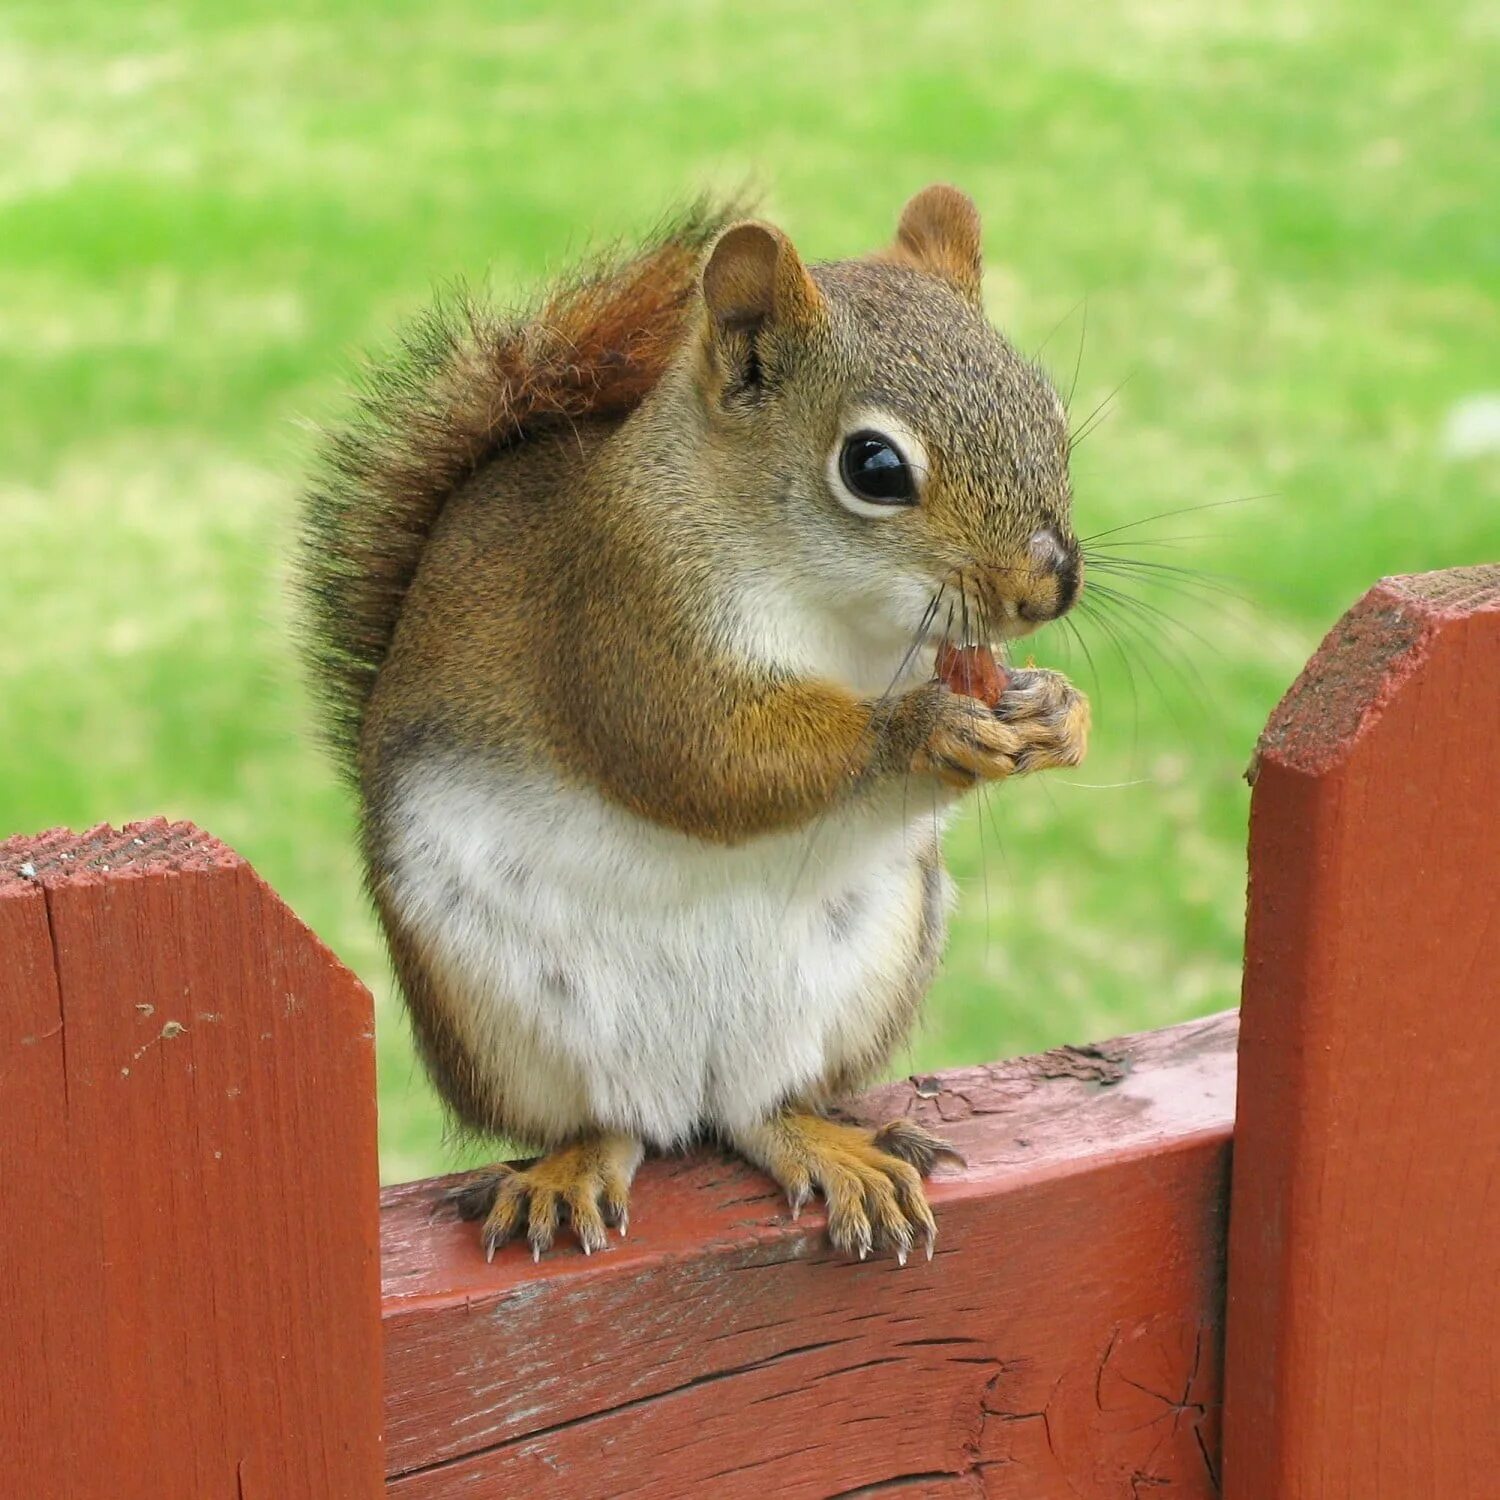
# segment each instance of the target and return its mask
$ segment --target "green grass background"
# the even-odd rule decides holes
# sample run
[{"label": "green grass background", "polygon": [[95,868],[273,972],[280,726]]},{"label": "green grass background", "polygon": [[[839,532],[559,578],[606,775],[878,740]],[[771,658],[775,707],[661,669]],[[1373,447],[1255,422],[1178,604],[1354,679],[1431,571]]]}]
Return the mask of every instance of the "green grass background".
[{"label": "green grass background", "polygon": [[[1237,579],[1250,606],[1139,590],[1178,619],[1136,618],[1121,654],[1091,632],[1097,738],[1083,771],[1001,789],[950,840],[964,895],[944,973],[902,1069],[977,1059],[1171,1021],[1235,1001],[1244,891],[1245,763],[1262,720],[1325,628],[1378,575],[1500,557],[1500,469],[1495,458],[1446,459],[1442,425],[1456,402],[1497,386],[1497,14],[1490,5],[1186,0],[842,6],[600,3],[45,4],[13,0],[0,12],[0,824],[12,831],[163,813],[195,819],[238,847],[377,992],[384,1171],[402,1177],[455,1160],[406,1036],[352,859],[351,806],[316,749],[288,646],[282,557],[313,423],[337,411],[351,361],[455,273],[512,293],[591,240],[631,231],[688,192],[753,180],[811,257],[856,253],[886,240],[904,196],[933,178],[958,181],[985,211],[990,310],[1028,351],[1042,343],[1080,418],[1130,377],[1075,461],[1079,527],[1094,532],[1163,511],[1267,493],[1270,498],[1153,523],[1125,536],[1177,541],[1139,554]],[[1157,647],[1186,660],[1191,690],[1152,655]],[[1038,658],[1068,661],[1044,635]]]}]

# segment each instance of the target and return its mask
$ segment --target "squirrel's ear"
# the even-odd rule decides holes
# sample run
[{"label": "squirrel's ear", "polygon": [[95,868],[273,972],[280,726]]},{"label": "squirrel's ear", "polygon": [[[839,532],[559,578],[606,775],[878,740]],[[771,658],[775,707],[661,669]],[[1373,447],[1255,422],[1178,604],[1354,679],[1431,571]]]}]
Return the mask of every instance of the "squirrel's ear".
[{"label": "squirrel's ear", "polygon": [[982,268],[980,216],[972,200],[958,189],[944,184],[934,184],[917,193],[906,205],[899,222],[895,240],[885,257],[942,277],[977,305],[981,300]]},{"label": "squirrel's ear", "polygon": [[704,267],[702,281],[705,303],[715,322],[725,328],[750,330],[772,322],[794,327],[815,327],[827,316],[824,300],[788,237],[776,227],[754,220],[730,226],[717,240]]},{"label": "squirrel's ear", "polygon": [[732,225],[720,235],[708,257],[702,273],[703,300],[709,317],[711,338],[739,383],[758,383],[762,336],[784,332],[793,334],[810,332],[826,323],[827,305],[788,237],[776,227],[755,220]]}]

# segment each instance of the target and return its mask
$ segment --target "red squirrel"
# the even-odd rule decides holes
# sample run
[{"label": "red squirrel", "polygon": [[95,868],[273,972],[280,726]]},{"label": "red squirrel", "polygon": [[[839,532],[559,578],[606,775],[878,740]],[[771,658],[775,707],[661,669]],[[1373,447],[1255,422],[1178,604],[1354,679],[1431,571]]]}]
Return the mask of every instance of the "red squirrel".
[{"label": "red squirrel", "polygon": [[847,1253],[931,1251],[935,1229],[921,1179],[948,1147],[905,1119],[871,1130],[828,1118],[827,1107],[879,1073],[914,1021],[943,945],[949,893],[938,838],[941,814],[975,784],[1080,761],[1090,720],[1086,699],[1056,672],[1017,670],[987,704],[934,678],[934,653],[948,639],[998,645],[1064,613],[1079,595],[1083,566],[1072,529],[1066,416],[1053,386],[988,323],[982,308],[979,214],[963,193],[936,185],[908,203],[889,246],[864,258],[807,266],[781,229],[700,208],[636,251],[598,261],[544,292],[532,312],[508,319],[474,303],[439,308],[417,327],[395,367],[375,377],[357,419],[333,437],[307,506],[299,578],[310,616],[309,649],[338,748],[360,796],[367,874],[428,1070],[463,1125],[543,1150],[538,1162],[480,1173],[458,1197],[488,1252],[518,1236],[540,1256],[565,1221],[586,1252],[627,1228],[629,1184],[645,1150],[716,1138],[771,1174],[798,1210],[816,1191],[826,1200],[830,1240]]}]

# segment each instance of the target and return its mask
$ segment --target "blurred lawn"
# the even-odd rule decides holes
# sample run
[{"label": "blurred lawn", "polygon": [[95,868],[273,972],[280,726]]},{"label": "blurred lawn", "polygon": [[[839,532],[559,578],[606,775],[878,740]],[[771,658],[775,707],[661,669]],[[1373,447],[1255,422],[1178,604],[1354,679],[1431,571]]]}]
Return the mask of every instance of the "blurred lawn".
[{"label": "blurred lawn", "polygon": [[[514,290],[587,240],[644,225],[674,196],[753,178],[811,256],[853,253],[884,241],[905,195],[932,178],[958,181],[986,211],[991,311],[1027,350],[1042,344],[1080,420],[1130,377],[1075,463],[1080,529],[1095,532],[1162,511],[1272,492],[1271,498],[1154,523],[1119,538],[1182,539],[1138,554],[1238,579],[1251,609],[1141,591],[1182,623],[1123,617],[1123,652],[1090,631],[1097,741],[1083,772],[1001,790],[951,840],[965,901],[926,1025],[900,1069],[995,1055],[1166,1022],[1235,1001],[1243,898],[1244,765],[1262,719],[1329,622],[1377,575],[1500,557],[1500,471],[1495,458],[1444,459],[1444,417],[1463,397],[1500,386],[1494,12],[1484,4],[1259,4],[1198,0],[1002,5],[430,4],[12,4],[0,24],[0,829],[169,813],[195,819],[239,847],[378,993],[385,1172],[400,1177],[454,1160],[409,1047],[353,864],[350,806],[315,749],[287,646],[281,558],[313,420],[335,411],[349,361],[456,272]],[[1187,660],[1191,691],[1153,652]],[[1060,644],[1041,638],[1037,657],[1069,664]]]}]

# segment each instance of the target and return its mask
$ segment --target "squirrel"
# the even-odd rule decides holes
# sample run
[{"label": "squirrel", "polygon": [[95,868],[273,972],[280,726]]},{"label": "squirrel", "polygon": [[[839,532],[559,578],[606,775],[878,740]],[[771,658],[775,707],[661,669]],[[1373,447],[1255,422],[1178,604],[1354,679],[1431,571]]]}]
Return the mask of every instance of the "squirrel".
[{"label": "squirrel", "polygon": [[538,1258],[566,1223],[585,1253],[627,1230],[629,1185],[645,1151],[715,1139],[770,1174],[798,1212],[816,1191],[826,1201],[828,1238],[844,1253],[931,1251],[936,1230],[921,1180],[952,1148],[906,1119],[872,1130],[833,1117],[833,1105],[878,1074],[913,1024],[944,943],[949,886],[938,841],[945,812],[978,783],[1080,761],[1088,732],[1088,701],[1057,672],[1017,669],[993,709],[933,678],[934,653],[950,639],[1008,642],[1068,610],[1083,581],[1072,527],[1065,407],[1047,378],[994,329],[982,310],[980,219],[968,196],[938,184],[908,202],[889,246],[867,257],[807,266],[782,230],[702,202],[635,249],[600,256],[509,318],[462,294],[439,301],[368,384],[355,419],[331,436],[304,508],[297,581],[308,619],[306,648],[340,760],[358,791],[367,878],[427,1069],[462,1126],[546,1153],[472,1176],[453,1194],[487,1254],[523,1235]]}]

